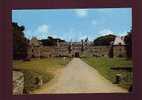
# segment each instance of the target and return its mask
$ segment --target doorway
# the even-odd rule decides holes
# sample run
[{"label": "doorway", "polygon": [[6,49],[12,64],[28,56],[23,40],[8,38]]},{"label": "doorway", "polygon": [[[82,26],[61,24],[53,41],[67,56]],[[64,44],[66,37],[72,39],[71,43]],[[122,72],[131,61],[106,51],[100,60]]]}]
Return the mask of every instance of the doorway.
[{"label": "doorway", "polygon": [[80,57],[79,52],[75,52],[75,57]]}]

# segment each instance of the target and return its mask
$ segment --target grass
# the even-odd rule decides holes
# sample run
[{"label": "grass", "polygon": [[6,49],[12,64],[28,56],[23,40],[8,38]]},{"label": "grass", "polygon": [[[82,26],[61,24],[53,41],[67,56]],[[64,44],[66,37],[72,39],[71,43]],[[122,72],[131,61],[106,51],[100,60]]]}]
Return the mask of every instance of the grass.
[{"label": "grass", "polygon": [[118,85],[120,86],[127,89],[129,88],[130,84],[132,84],[132,73],[128,72],[120,71],[115,71],[110,69],[113,67],[132,67],[132,61],[128,60],[124,58],[111,58],[113,59],[109,58],[100,58],[91,57],[87,58],[82,58],[84,61],[94,68],[99,71],[100,75],[101,74],[106,78],[112,82],[112,83],[115,82],[115,76],[118,72],[119,73],[123,76],[127,76],[125,77],[125,81],[120,81],[122,82]]},{"label": "grass", "polygon": [[35,80],[36,77],[40,77],[43,81],[43,83],[46,83],[52,79],[58,70],[62,68],[71,60],[70,58],[66,58],[65,60],[62,58],[44,58],[42,59],[31,59],[31,61],[24,61],[14,60],[13,63],[13,69],[15,70],[19,70],[23,72],[25,77],[25,87],[24,85],[25,89],[24,88],[25,92],[25,93],[29,93],[35,89],[39,88],[40,87],[34,84]]}]

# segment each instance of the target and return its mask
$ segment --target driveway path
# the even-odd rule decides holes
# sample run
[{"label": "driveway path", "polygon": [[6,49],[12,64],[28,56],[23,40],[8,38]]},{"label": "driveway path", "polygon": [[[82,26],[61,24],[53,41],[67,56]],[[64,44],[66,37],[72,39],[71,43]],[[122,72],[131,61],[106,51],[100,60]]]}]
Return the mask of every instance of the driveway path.
[{"label": "driveway path", "polygon": [[42,94],[53,93],[51,94],[58,93],[123,93],[121,92],[127,93],[127,91],[126,90],[122,88],[117,86],[118,85],[113,84],[108,80],[106,79],[101,75],[93,68],[81,60],[82,59],[77,58],[73,58],[73,59],[66,67],[62,69],[60,73],[55,76],[55,78],[48,83],[43,86],[42,88],[35,91],[33,92],[37,94]]}]

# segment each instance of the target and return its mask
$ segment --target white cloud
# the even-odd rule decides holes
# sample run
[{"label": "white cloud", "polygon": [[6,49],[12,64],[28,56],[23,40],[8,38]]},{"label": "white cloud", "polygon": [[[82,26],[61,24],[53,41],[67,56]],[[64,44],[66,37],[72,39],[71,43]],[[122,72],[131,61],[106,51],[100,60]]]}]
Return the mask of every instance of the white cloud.
[{"label": "white cloud", "polygon": [[24,32],[26,37],[30,39],[32,38],[32,31],[30,30],[25,30]]},{"label": "white cloud", "polygon": [[35,30],[31,30],[29,29],[25,31],[27,37],[31,39],[33,37],[37,37],[39,39],[45,39],[49,36],[57,37],[56,34],[50,33],[49,32],[49,26],[46,24],[41,24],[43,25],[39,25]]},{"label": "white cloud", "polygon": [[111,30],[107,29],[105,29],[101,31],[97,34],[103,36],[105,35],[114,34]]},{"label": "white cloud", "polygon": [[75,12],[79,17],[86,17],[88,14],[88,9],[76,9]]},{"label": "white cloud", "polygon": [[41,26],[40,24],[34,32],[33,31],[34,35],[35,36],[39,39],[46,39],[49,35],[49,26],[46,24],[42,24]]},{"label": "white cloud", "polygon": [[105,29],[101,31],[97,34],[100,36],[102,36],[112,34],[119,36],[124,36],[128,34],[127,31],[126,31],[119,33],[115,33],[109,29]]},{"label": "white cloud", "polygon": [[40,25],[37,29],[37,32],[40,33],[48,33],[49,27],[47,24],[42,24],[44,25]]},{"label": "white cloud", "polygon": [[87,38],[87,35],[82,35],[79,39],[79,40],[83,40]]},{"label": "white cloud", "polygon": [[58,34],[53,33],[49,33],[48,36],[51,36],[55,38],[60,38],[56,35]]},{"label": "white cloud", "polygon": [[125,31],[117,34],[120,36],[125,36],[129,33],[127,31]]}]

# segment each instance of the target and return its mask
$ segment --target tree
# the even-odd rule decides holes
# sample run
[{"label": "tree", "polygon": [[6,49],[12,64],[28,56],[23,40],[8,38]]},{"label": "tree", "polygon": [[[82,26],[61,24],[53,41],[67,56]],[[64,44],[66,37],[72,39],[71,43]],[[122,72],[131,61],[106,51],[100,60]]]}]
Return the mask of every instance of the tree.
[{"label": "tree", "polygon": [[71,46],[72,48],[72,44],[70,42],[68,48],[69,53],[71,53],[72,49]]},{"label": "tree", "polygon": [[112,34],[109,35],[101,36],[96,39],[93,41],[94,45],[110,45],[111,42],[114,41],[114,40],[116,36],[114,35],[110,35]]},{"label": "tree", "polygon": [[25,28],[24,26],[19,26],[17,23],[13,22],[12,25],[13,39],[13,58],[16,59],[23,59],[27,57],[28,42],[28,39],[25,38],[23,30],[24,32]]},{"label": "tree", "polygon": [[50,36],[49,35],[47,39],[44,39],[40,40],[44,46],[53,46],[57,45],[57,41],[60,42],[64,42],[66,41],[59,38],[54,38]]},{"label": "tree", "polygon": [[132,58],[132,29],[130,32],[129,31],[127,35],[126,35],[124,40],[126,45],[127,56],[128,58]]},{"label": "tree", "polygon": [[84,42],[85,41],[81,40],[81,50],[83,53],[84,49]]}]

